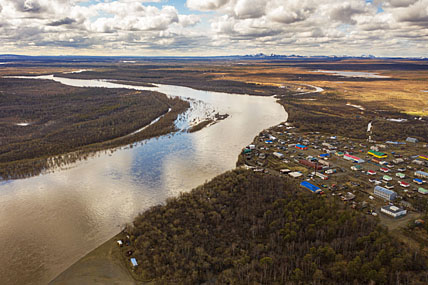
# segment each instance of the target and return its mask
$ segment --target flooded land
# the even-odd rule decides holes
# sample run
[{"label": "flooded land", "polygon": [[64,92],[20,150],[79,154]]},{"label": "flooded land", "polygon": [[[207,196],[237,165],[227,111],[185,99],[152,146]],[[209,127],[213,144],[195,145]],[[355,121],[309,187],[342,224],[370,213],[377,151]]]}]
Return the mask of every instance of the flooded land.
[{"label": "flooded land", "polygon": [[[191,106],[190,110],[178,119],[183,127],[197,118],[204,117],[207,110],[230,114],[228,118],[212,126],[193,133],[187,133],[186,130],[144,141],[131,148],[127,147],[112,152],[99,152],[95,157],[66,166],[51,173],[25,179],[0,182],[0,201],[2,205],[0,209],[0,241],[9,245],[0,252],[0,279],[9,284],[42,284],[48,282],[82,256],[120,231],[124,224],[130,222],[138,213],[171,197],[193,188],[223,172],[233,168],[242,146],[248,144],[259,131],[286,120],[287,115],[282,106],[273,97],[259,97],[202,91],[177,86],[161,85],[154,90],[168,95],[190,100]],[[64,84],[83,87],[105,87],[137,89],[145,89],[145,87],[127,86],[93,80],[55,79]]]},{"label": "flooded land", "polygon": [[[43,93],[43,85],[62,90],[64,98],[64,111],[56,110],[54,117],[42,122],[30,116],[2,116],[0,123],[11,129],[10,136],[3,134],[0,147],[7,149],[6,138],[16,146],[15,152],[23,156],[26,143],[37,145],[36,139],[42,144],[37,155],[31,157],[33,147],[29,147],[26,157],[15,157],[17,166],[22,166],[23,159],[39,158],[49,162],[19,177],[3,174],[0,187],[0,242],[9,245],[0,252],[0,280],[6,284],[46,284],[81,258],[120,232],[126,225],[151,213],[139,215],[159,203],[169,208],[175,200],[168,200],[192,189],[235,167],[237,162],[260,173],[253,174],[237,172],[216,180],[221,184],[224,177],[247,177],[252,181],[274,181],[275,186],[286,184],[294,194],[296,180],[281,181],[286,176],[279,171],[286,169],[301,173],[302,178],[312,177],[310,171],[296,161],[305,155],[304,151],[296,153],[294,144],[308,140],[311,148],[323,143],[335,143],[320,136],[340,138],[343,148],[354,139],[352,151],[367,150],[368,145],[362,142],[368,139],[375,141],[374,147],[387,141],[404,141],[408,137],[416,139],[420,156],[425,149],[424,142],[428,141],[426,93],[426,70],[423,62],[396,62],[390,63],[350,60],[332,63],[266,60],[244,61],[184,61],[175,62],[135,59],[111,63],[99,62],[76,65],[65,63],[36,63],[26,66],[3,64],[0,76],[13,76],[0,79],[6,83],[14,81],[24,86],[33,84]],[[80,92],[98,106],[100,110],[123,120],[116,130],[94,116],[92,132],[100,139],[94,141],[80,128],[85,126],[86,118],[69,118],[67,111],[80,112],[73,99]],[[358,173],[348,170],[339,174],[335,184],[356,186],[350,182],[370,186],[359,172],[357,179],[352,178]],[[374,216],[360,220],[368,225],[366,234],[377,230]],[[42,146],[63,141],[63,146],[59,152]],[[342,210],[354,218],[346,205],[337,208],[331,217],[337,217]],[[25,103],[18,100],[15,107],[9,99],[3,106],[17,110]],[[253,141],[255,149],[251,155],[239,156]],[[399,145],[387,150],[391,158],[402,149]],[[144,109],[154,101],[157,105],[148,116]],[[341,168],[350,168],[351,164],[335,157]],[[251,256],[259,263],[264,247]],[[354,244],[358,236],[349,231],[346,235]],[[275,192],[273,183],[272,192],[286,200],[294,197]],[[125,257],[127,264],[120,273],[127,278],[129,263]],[[0,157],[13,157],[13,152],[0,152]],[[55,129],[52,123],[64,120],[61,128]],[[416,151],[402,152],[410,160]],[[320,155],[317,149],[307,151],[314,157]],[[356,195],[358,203],[369,194]],[[277,160],[274,152],[282,153],[284,158]],[[327,189],[334,186],[315,180]],[[279,140],[267,144],[270,135]],[[1,173],[8,173],[5,166],[0,164]],[[87,105],[81,111],[95,112]],[[408,169],[405,175],[411,177],[414,170]],[[112,100],[104,106],[103,96]],[[232,197],[222,197],[232,205]],[[272,200],[263,209],[270,210]],[[174,108],[174,103],[180,102],[180,108]],[[331,195],[331,204],[338,197]],[[148,272],[157,281],[156,273]],[[410,97],[414,90],[418,90],[417,95]],[[228,273],[220,277],[227,281]],[[415,212],[421,210],[416,202]],[[383,203],[377,201],[373,209]],[[417,214],[407,216],[425,218]],[[137,229],[131,233],[140,236]],[[309,198],[312,205],[319,205]],[[3,87],[0,94],[8,91]],[[398,225],[384,219],[388,224]],[[84,138],[84,143],[75,141]],[[271,262],[266,258],[263,264]],[[77,267],[83,269],[80,262]]]}]

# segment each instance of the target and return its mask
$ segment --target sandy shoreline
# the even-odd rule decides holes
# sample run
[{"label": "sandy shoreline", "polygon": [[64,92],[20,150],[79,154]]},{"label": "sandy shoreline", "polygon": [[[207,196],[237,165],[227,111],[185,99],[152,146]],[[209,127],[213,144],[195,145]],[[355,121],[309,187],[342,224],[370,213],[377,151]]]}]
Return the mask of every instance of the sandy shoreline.
[{"label": "sandy shoreline", "polygon": [[143,284],[143,283],[135,281],[124,263],[125,262],[121,257],[121,251],[116,242],[124,234],[120,233],[90,252],[53,279],[49,284],[81,285],[86,284]]}]

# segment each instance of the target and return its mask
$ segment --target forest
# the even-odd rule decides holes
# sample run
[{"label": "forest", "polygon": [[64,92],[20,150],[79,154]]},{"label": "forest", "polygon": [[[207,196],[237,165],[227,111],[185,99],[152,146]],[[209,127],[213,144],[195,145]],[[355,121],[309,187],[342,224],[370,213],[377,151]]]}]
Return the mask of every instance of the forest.
[{"label": "forest", "polygon": [[154,282],[158,284],[349,284],[424,284],[428,283],[427,260],[418,252],[406,248],[378,224],[378,220],[345,208],[342,204],[311,193],[301,188],[292,181],[278,176],[258,174],[251,171],[239,169],[222,174],[190,192],[168,200],[165,204],[156,206],[139,215],[124,231],[129,237],[129,245],[123,248],[124,263],[129,264],[129,257],[135,257],[140,265],[131,272],[137,280]]},{"label": "forest", "polygon": [[[355,104],[364,106],[366,110],[362,111],[346,104],[350,102],[342,98],[335,93],[330,91],[321,96],[317,94],[313,95],[299,96],[282,96],[279,101],[285,108],[289,115],[288,122],[292,123],[302,131],[327,133],[357,139],[368,139],[367,127],[369,122],[372,121],[372,139],[380,141],[395,140],[403,141],[408,137],[413,137],[417,138],[421,141],[428,141],[427,117],[422,120],[417,119],[413,116],[400,112],[389,107],[389,110],[381,111],[376,109],[376,102],[371,104],[358,102],[352,102]],[[398,118],[407,119],[407,122],[396,122],[388,121],[387,118]],[[316,101],[306,100],[300,99],[316,99]]]},{"label": "forest", "polygon": [[[35,175],[52,165],[59,165],[76,160],[84,153],[120,146],[148,138],[168,133],[175,130],[174,122],[177,116],[189,107],[189,103],[177,98],[169,98],[165,95],[157,92],[120,89],[68,87],[54,81],[21,79],[0,78],[0,176],[6,179]],[[131,136],[128,135],[163,115],[162,119],[141,132]]]}]

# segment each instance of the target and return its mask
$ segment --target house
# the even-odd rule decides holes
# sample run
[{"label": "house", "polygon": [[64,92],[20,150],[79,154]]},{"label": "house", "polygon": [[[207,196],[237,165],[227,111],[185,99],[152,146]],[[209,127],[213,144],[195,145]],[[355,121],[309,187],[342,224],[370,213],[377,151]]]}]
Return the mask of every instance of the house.
[{"label": "house", "polygon": [[320,160],[319,158],[318,163],[325,166],[330,167],[330,163],[328,161],[321,159]]},{"label": "house", "polygon": [[327,159],[331,156],[330,155],[329,153],[323,153],[325,154],[321,154],[320,153],[319,158],[324,159],[328,160]]},{"label": "house", "polygon": [[303,159],[299,160],[299,163],[306,166],[317,170],[321,170],[322,168],[322,166],[317,163],[313,163],[313,162],[306,160]]},{"label": "house", "polygon": [[328,176],[323,174],[319,172],[312,172],[312,175],[314,175],[322,179],[323,180],[328,180],[329,177]]},{"label": "house", "polygon": [[380,186],[375,186],[374,191],[374,195],[375,195],[386,200],[390,201],[394,200],[397,196],[396,192],[393,191]]},{"label": "house", "polygon": [[404,159],[400,158],[397,158],[392,161],[394,164],[399,164],[404,162]]},{"label": "house", "polygon": [[377,146],[372,146],[371,145],[370,150],[379,151],[379,147]]},{"label": "house", "polygon": [[368,170],[367,173],[369,175],[376,175],[376,171],[372,170]]},{"label": "house", "polygon": [[392,179],[393,178],[387,175],[384,175],[382,179],[386,181],[391,181]]},{"label": "house", "polygon": [[354,196],[356,195],[350,192],[347,192],[347,194],[341,197],[343,198],[340,198],[344,201],[349,201],[355,199],[356,196]]},{"label": "house", "polygon": [[345,155],[344,154],[343,152],[342,152],[336,152],[335,155],[340,157]]},{"label": "house", "polygon": [[401,173],[396,173],[396,176],[400,178],[400,179],[404,179],[405,178],[405,174]]},{"label": "house", "polygon": [[391,171],[387,168],[382,167],[381,169],[380,167],[380,171],[386,173],[390,172]]},{"label": "house", "polygon": [[287,174],[291,172],[291,170],[289,169],[281,169],[280,172],[282,174]]},{"label": "house", "polygon": [[406,182],[402,181],[399,181],[400,186],[405,187],[406,188],[410,186],[410,184]]},{"label": "house", "polygon": [[301,144],[297,144],[294,146],[298,149],[302,150],[306,150],[309,148],[306,146]]},{"label": "house", "polygon": [[364,163],[364,160],[358,157],[348,154],[344,154],[343,157],[346,160],[350,160],[356,163]]},{"label": "house", "polygon": [[135,258],[131,258],[130,261],[133,267],[137,267],[138,265],[138,263],[136,259]]},{"label": "house", "polygon": [[287,174],[293,178],[297,178],[302,176],[303,174],[300,172],[291,172]]},{"label": "house", "polygon": [[285,155],[279,152],[274,152],[273,155],[279,159],[283,159],[285,156]]},{"label": "house", "polygon": [[422,178],[428,178],[428,173],[426,172],[421,171],[417,171],[413,174],[417,177]]},{"label": "house", "polygon": [[352,167],[351,165],[351,170],[358,171],[362,170],[362,167],[359,165],[353,165]]},{"label": "house", "polygon": [[406,142],[415,143],[419,142],[418,141],[418,139],[409,137],[407,137],[406,140]]},{"label": "house", "polygon": [[117,243],[119,247],[122,247],[123,245],[123,241],[121,240],[117,240]]},{"label": "house", "polygon": [[398,207],[392,205],[389,205],[381,207],[381,212],[390,216],[394,218],[399,218],[397,217],[403,216],[407,214],[407,211]]},{"label": "house", "polygon": [[428,190],[425,189],[421,187],[419,187],[418,190],[418,192],[424,195],[428,194]]},{"label": "house", "polygon": [[418,178],[414,178],[413,181],[415,183],[420,185],[423,184],[423,180]]},{"label": "house", "polygon": [[373,150],[369,150],[371,151],[368,151],[368,154],[374,157],[379,158],[385,158],[388,156],[384,153]]},{"label": "house", "polygon": [[404,145],[407,143],[402,142],[390,141],[386,141],[387,144],[400,145]]},{"label": "house", "polygon": [[322,194],[322,192],[321,188],[307,181],[302,181],[304,182],[301,182],[300,186],[311,191],[312,192],[318,194]]},{"label": "house", "polygon": [[428,156],[424,155],[419,155],[418,159],[419,158],[425,160],[427,160],[428,162]]},{"label": "house", "polygon": [[394,187],[394,185],[387,183],[385,186],[385,188],[389,189],[393,189]]}]

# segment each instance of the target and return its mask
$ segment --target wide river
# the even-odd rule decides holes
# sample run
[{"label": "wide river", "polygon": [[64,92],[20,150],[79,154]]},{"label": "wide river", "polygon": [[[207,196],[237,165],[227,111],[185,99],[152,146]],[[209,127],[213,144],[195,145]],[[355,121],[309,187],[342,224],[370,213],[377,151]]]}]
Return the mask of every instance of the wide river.
[{"label": "wide river", "polygon": [[113,152],[102,152],[91,158],[36,177],[24,179],[0,182],[0,284],[46,284],[60,273],[87,253],[119,232],[124,224],[130,222],[140,212],[184,191],[188,191],[221,173],[234,168],[239,152],[262,130],[286,120],[287,114],[281,105],[272,97],[261,97],[202,91],[176,86],[159,85],[156,89],[122,85],[96,80],[79,80],[46,76],[45,79],[52,79],[68,85],[86,87],[126,88],[142,90],[156,90],[171,96],[178,96],[191,99],[192,103],[190,111],[180,119],[181,125],[186,125],[191,121],[213,112],[226,113],[230,115],[227,119],[195,133],[179,132],[174,134],[148,140],[132,148],[125,147]]}]

